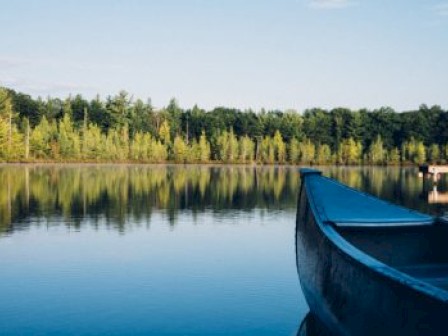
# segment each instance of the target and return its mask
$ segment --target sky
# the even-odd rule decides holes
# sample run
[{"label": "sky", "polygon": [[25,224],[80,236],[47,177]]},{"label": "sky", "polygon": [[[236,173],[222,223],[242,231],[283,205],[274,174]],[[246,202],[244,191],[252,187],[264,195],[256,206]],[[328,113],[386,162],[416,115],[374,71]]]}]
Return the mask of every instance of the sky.
[{"label": "sky", "polygon": [[208,109],[218,106],[259,109],[292,109],[348,107],[353,109],[389,106],[399,111],[415,109],[421,104],[438,105],[448,109],[448,1],[415,0],[137,0],[0,0],[0,84],[37,97],[62,97],[79,93],[86,97],[115,95],[122,89],[143,100],[150,98],[155,107],[165,106],[173,96],[183,108],[189,108],[195,104]]}]

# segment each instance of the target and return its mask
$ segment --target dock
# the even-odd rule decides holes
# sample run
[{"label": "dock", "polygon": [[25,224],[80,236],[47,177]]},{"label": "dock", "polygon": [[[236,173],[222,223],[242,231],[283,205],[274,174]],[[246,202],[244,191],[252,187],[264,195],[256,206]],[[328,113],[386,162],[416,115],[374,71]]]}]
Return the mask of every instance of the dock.
[{"label": "dock", "polygon": [[433,181],[437,181],[440,177],[441,174],[448,174],[448,165],[422,165],[420,166],[419,167],[419,176],[421,176],[432,177]]}]

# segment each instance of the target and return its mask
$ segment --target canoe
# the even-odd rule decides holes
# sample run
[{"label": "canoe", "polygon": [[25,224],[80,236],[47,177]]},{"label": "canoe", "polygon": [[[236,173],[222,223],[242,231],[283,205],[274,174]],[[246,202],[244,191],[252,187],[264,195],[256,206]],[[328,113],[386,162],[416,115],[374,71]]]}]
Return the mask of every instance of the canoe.
[{"label": "canoe", "polygon": [[296,332],[296,336],[331,336],[332,334],[330,330],[326,329],[326,326],[319,321],[312,313],[308,313],[303,320],[302,320],[297,333]]},{"label": "canoe", "polygon": [[446,221],[389,203],[346,186],[332,179],[322,176],[321,172],[313,169],[301,169],[301,185],[298,203],[296,233],[296,244],[297,266],[302,289],[312,314],[333,333],[339,335],[448,335],[448,225]]}]

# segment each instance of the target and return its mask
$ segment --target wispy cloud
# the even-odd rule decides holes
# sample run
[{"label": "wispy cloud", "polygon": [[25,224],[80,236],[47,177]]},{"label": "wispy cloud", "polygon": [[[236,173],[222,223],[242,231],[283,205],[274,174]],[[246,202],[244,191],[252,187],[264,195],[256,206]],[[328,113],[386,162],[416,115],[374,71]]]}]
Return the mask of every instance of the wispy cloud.
[{"label": "wispy cloud", "polygon": [[355,2],[351,0],[310,0],[308,3],[309,7],[319,9],[336,9],[345,8],[351,6],[355,4]]},{"label": "wispy cloud", "polygon": [[441,16],[448,17],[448,3],[440,3],[440,4],[433,6],[433,10],[436,15]]}]

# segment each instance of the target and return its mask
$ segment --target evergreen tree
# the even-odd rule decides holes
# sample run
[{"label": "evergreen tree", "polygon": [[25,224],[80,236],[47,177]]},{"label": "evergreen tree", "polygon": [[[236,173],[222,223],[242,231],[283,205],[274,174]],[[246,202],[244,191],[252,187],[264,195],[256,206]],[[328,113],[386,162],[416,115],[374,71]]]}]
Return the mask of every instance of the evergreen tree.
[{"label": "evergreen tree", "polygon": [[48,158],[50,155],[51,145],[52,136],[51,127],[45,116],[44,116],[39,124],[32,130],[30,138],[30,153],[36,158]]},{"label": "evergreen tree", "polygon": [[308,164],[313,164],[315,159],[315,146],[311,141],[310,139],[305,139],[299,144],[300,154],[300,159],[301,163]]},{"label": "evergreen tree", "polygon": [[160,138],[163,144],[168,145],[170,144],[171,140],[170,132],[170,128],[169,124],[167,120],[164,120],[161,125],[158,132]]},{"label": "evergreen tree", "polygon": [[299,142],[296,138],[292,138],[288,146],[288,160],[291,164],[295,164],[299,163],[300,159],[300,153]]},{"label": "evergreen tree", "polygon": [[274,135],[273,139],[273,143],[275,148],[275,152],[276,160],[279,163],[284,163],[286,160],[286,146],[283,140],[281,133],[277,130]]},{"label": "evergreen tree", "polygon": [[75,159],[79,158],[80,152],[80,143],[79,134],[73,129],[73,125],[69,113],[65,113],[63,118],[59,122],[59,127],[58,140],[60,151],[62,158]]},{"label": "evergreen tree", "polygon": [[151,142],[151,154],[150,161],[153,162],[158,163],[162,163],[166,161],[168,157],[168,153],[167,146],[163,144],[160,140],[155,140],[154,138]]},{"label": "evergreen tree", "polygon": [[263,163],[266,163],[271,164],[275,163],[275,146],[273,141],[271,137],[269,136],[265,136],[267,137],[264,137],[261,143],[261,159]]},{"label": "evergreen tree", "polygon": [[217,143],[218,147],[219,159],[223,162],[228,163],[232,163],[236,161],[238,157],[238,141],[232,129],[229,132],[225,131],[217,137]]},{"label": "evergreen tree", "polygon": [[239,150],[238,161],[242,163],[249,163],[253,162],[254,156],[254,150],[255,146],[253,141],[246,135],[241,137],[240,136],[239,142],[239,146],[238,144]]},{"label": "evergreen tree", "polygon": [[323,165],[331,163],[332,159],[332,155],[330,147],[326,144],[323,144],[319,146],[317,151],[316,162],[321,165]]},{"label": "evergreen tree", "polygon": [[438,145],[436,144],[432,144],[428,149],[428,158],[429,162],[433,163],[433,164],[437,163],[440,159],[440,149]]},{"label": "evergreen tree", "polygon": [[414,163],[419,164],[423,164],[426,160],[426,150],[424,145],[422,141],[418,141],[416,144],[416,148],[415,152]]},{"label": "evergreen tree", "polygon": [[388,156],[387,163],[391,165],[396,165],[400,164],[400,152],[398,148],[394,147],[389,151]]},{"label": "evergreen tree", "polygon": [[189,149],[185,141],[178,135],[177,135],[174,140],[173,147],[173,160],[177,163],[184,163],[186,162],[188,157]]},{"label": "evergreen tree", "polygon": [[97,160],[101,159],[107,153],[107,149],[105,147],[105,136],[101,133],[101,129],[96,124],[90,124],[85,132],[83,142],[83,148],[84,152],[83,154],[85,158],[92,160],[92,159]]},{"label": "evergreen tree", "polygon": [[383,164],[386,157],[387,152],[384,148],[382,139],[380,135],[378,135],[376,139],[371,145],[368,152],[368,158],[370,163],[375,164]]},{"label": "evergreen tree", "polygon": [[204,131],[202,131],[202,133],[199,139],[198,146],[199,155],[199,159],[198,161],[202,163],[206,163],[209,162],[211,153],[210,145],[207,139]]},{"label": "evergreen tree", "polygon": [[11,97],[8,91],[4,88],[0,88],[0,117],[1,121],[0,132],[3,134],[0,134],[0,155],[8,159],[17,159],[22,157],[24,152],[23,143],[23,136],[19,132],[13,120],[16,118],[16,113],[14,113],[13,108]]},{"label": "evergreen tree", "polygon": [[362,153],[362,146],[361,142],[357,142],[352,138],[347,138],[349,139],[344,139],[341,143],[339,147],[338,154],[338,162],[342,164],[346,164],[350,165],[359,164],[361,163]]}]

